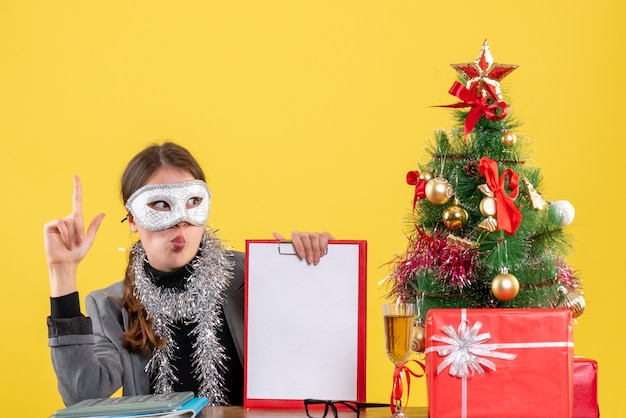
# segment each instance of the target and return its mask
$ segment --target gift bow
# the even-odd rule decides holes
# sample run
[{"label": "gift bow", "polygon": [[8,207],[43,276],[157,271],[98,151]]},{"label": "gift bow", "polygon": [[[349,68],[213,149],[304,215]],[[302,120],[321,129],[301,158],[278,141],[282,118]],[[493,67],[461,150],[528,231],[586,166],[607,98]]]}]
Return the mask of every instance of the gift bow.
[{"label": "gift bow", "polygon": [[410,391],[410,376],[412,375],[418,378],[424,376],[425,370],[425,365],[417,360],[413,360],[410,362],[414,362],[420,366],[422,370],[421,374],[416,373],[407,366],[407,363],[395,367],[393,379],[393,383],[391,395],[391,399],[390,404],[392,413],[396,413],[396,403],[393,401],[401,401],[403,393],[402,373],[403,371],[406,378],[407,386],[407,404]]},{"label": "gift bow", "polygon": [[453,376],[461,378],[471,377],[475,373],[484,374],[483,366],[495,371],[496,369],[495,363],[485,357],[512,360],[517,357],[513,354],[493,351],[498,348],[497,344],[482,344],[491,338],[490,332],[479,334],[482,323],[478,321],[470,328],[468,320],[462,320],[459,325],[457,331],[450,325],[444,326],[441,330],[448,336],[436,335],[431,336],[431,340],[441,342],[448,345],[432,347],[432,351],[436,351],[440,355],[446,357],[442,363],[437,367],[437,374],[440,374],[446,367],[450,366],[448,373]]},{"label": "gift bow", "polygon": [[[496,200],[496,206],[497,222],[498,228],[502,230],[509,235],[514,235],[520,225],[522,217],[520,210],[513,203],[519,194],[519,174],[508,168],[498,177],[498,167],[496,162],[486,157],[482,157],[479,164],[480,171],[485,177],[490,191],[492,192]],[[505,187],[512,191],[507,195]]]},{"label": "gift bow", "polygon": [[[467,107],[472,107],[465,120],[464,133],[464,139],[474,127],[483,114],[491,121],[499,121],[506,117],[508,110],[506,103],[502,101],[490,104],[487,103],[487,97],[479,97],[472,91],[468,89],[462,84],[455,81],[449,91],[450,94],[462,100],[462,102],[450,105],[439,106],[442,107],[456,108]],[[501,112],[497,113],[494,111],[499,108]]]},{"label": "gift bow", "polygon": [[420,178],[420,173],[417,171],[409,171],[406,176],[407,184],[411,185],[415,185],[415,190],[413,202],[413,209],[415,209],[416,203],[418,199],[423,199],[426,197],[425,188],[427,181]]}]

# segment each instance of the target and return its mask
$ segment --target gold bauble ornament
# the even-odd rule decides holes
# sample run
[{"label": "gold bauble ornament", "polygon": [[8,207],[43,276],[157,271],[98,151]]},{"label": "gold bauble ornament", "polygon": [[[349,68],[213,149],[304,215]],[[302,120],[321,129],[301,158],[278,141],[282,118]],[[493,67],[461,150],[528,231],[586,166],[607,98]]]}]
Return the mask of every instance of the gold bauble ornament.
[{"label": "gold bauble ornament", "polygon": [[502,136],[501,139],[502,144],[505,146],[511,147],[515,145],[517,141],[517,137],[516,134],[510,131],[505,131]]},{"label": "gold bauble ornament", "polygon": [[494,296],[498,299],[503,301],[507,301],[513,299],[518,293],[520,288],[518,279],[513,275],[504,270],[503,272],[494,277],[491,283],[491,290]]},{"label": "gold bauble ornament", "polygon": [[436,177],[428,181],[425,187],[425,191],[426,197],[431,203],[436,204],[443,204],[447,202],[452,197],[453,193],[452,187],[448,181],[442,177]]},{"label": "gold bauble ornament", "polygon": [[433,176],[432,172],[428,171],[424,171],[426,172],[421,173],[419,177],[421,179],[426,181],[427,182],[433,178]]},{"label": "gold bauble ornament", "polygon": [[416,325],[413,330],[411,345],[411,350],[415,352],[421,353],[425,351],[425,340],[426,342],[425,334],[425,330],[424,326],[420,325]]},{"label": "gold bauble ornament", "polygon": [[445,209],[442,215],[443,222],[446,227],[452,230],[459,230],[463,228],[467,223],[468,219],[468,214],[466,210],[455,202],[455,204]]},{"label": "gold bauble ornament", "polygon": [[584,297],[582,293],[578,291],[570,291],[565,295],[564,300],[559,306],[569,309],[572,314],[572,318],[576,318],[583,314],[585,307],[585,301]]},{"label": "gold bauble ornament", "polygon": [[496,200],[494,197],[488,196],[481,200],[479,207],[480,208],[480,212],[486,217],[492,217],[496,215],[497,211]]}]

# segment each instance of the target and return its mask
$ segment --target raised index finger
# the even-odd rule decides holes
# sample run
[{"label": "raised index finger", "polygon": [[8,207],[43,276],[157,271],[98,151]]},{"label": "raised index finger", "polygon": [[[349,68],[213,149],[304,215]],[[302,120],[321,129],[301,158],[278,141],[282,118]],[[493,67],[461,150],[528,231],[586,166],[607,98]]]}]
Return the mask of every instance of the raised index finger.
[{"label": "raised index finger", "polygon": [[77,175],[74,175],[73,178],[74,183],[73,202],[72,210],[73,212],[74,221],[76,224],[77,230],[82,232],[83,230],[82,202],[82,185],[80,179]]}]

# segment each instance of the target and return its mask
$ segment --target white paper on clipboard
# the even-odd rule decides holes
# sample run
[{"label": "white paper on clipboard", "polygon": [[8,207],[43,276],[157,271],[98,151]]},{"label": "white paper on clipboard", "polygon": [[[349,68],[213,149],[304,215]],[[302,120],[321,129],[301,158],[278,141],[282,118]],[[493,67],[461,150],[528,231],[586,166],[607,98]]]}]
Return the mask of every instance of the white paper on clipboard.
[{"label": "white paper on clipboard", "polygon": [[244,406],[282,407],[289,406],[291,401],[300,403],[305,398],[364,401],[365,393],[366,241],[331,241],[327,253],[317,266],[310,265],[296,256],[292,244],[275,241],[246,241],[246,328],[245,393]]}]

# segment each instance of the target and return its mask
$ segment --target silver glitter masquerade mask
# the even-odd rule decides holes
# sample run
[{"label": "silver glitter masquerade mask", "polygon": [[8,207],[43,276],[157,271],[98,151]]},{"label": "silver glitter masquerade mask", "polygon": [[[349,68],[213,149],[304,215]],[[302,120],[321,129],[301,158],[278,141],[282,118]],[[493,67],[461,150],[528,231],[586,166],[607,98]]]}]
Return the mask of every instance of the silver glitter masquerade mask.
[{"label": "silver glitter masquerade mask", "polygon": [[211,196],[209,189],[205,182],[201,180],[192,180],[187,182],[168,184],[149,184],[140,188],[134,192],[126,202],[126,206],[139,225],[150,231],[154,232],[167,229],[181,222],[188,222],[196,226],[204,226],[208,218]]}]

